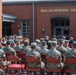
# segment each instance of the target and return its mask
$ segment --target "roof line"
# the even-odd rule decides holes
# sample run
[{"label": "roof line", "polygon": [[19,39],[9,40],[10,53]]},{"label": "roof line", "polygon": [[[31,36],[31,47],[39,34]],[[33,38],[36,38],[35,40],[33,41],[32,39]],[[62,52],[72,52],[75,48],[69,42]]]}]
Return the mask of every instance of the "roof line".
[{"label": "roof line", "polygon": [[7,0],[9,1],[5,0],[7,1],[2,1],[2,3],[21,3],[25,2],[26,3],[39,2],[70,2],[68,1],[73,2],[75,1],[76,3],[76,0],[20,0],[22,1],[17,0],[13,1],[15,0],[10,1],[12,0]]}]

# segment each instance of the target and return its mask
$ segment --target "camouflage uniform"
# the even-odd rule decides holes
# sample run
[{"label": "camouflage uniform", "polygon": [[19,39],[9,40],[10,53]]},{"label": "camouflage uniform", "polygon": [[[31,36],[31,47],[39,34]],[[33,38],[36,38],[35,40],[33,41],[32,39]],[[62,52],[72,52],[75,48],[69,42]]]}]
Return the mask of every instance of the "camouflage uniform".
[{"label": "camouflage uniform", "polygon": [[73,50],[69,47],[64,47],[69,51]]},{"label": "camouflage uniform", "polygon": [[2,60],[4,61],[0,62],[0,67],[2,65],[6,65],[6,56],[3,50],[1,48],[0,50],[0,58],[4,59]]},{"label": "camouflage uniform", "polygon": [[52,38],[52,41],[57,41],[57,38]]},{"label": "camouflage uniform", "polygon": [[13,48],[16,50],[21,50],[22,48],[20,45]]},{"label": "camouflage uniform", "polygon": [[[66,59],[69,58],[76,58],[76,40],[73,44],[73,49],[72,50],[67,52],[65,55]],[[65,67],[72,70],[76,70],[76,64],[67,64]],[[71,75],[71,73],[66,73],[67,75]]]},{"label": "camouflage uniform", "polygon": [[30,46],[23,46],[23,49],[22,47],[21,52],[26,52],[26,53],[30,51],[31,51],[31,50]]},{"label": "camouflage uniform", "polygon": [[[67,51],[66,56],[65,54],[66,59],[72,57],[72,58],[76,58],[76,50],[72,50],[68,52]],[[76,64],[70,64],[66,66],[68,68],[74,70],[76,70]]]},{"label": "camouflage uniform", "polygon": [[[60,59],[60,62],[62,60],[61,53],[54,48],[51,48],[49,52],[48,50],[47,57],[54,57]],[[47,67],[53,69],[59,68],[64,66],[63,65],[61,62],[60,64],[49,63],[48,62]],[[52,43],[57,43],[53,41]]]},{"label": "camouflage uniform", "polygon": [[24,45],[22,49],[21,48],[21,52],[26,52],[26,53],[30,51],[31,51],[31,49],[29,45],[29,40],[25,40],[24,43]]},{"label": "camouflage uniform", "polygon": [[20,44],[20,41],[16,41],[16,46],[13,48],[16,50],[21,50],[22,48]]},{"label": "camouflage uniform", "polygon": [[64,47],[62,46],[58,46],[57,49],[59,52],[62,52],[60,53],[65,55],[66,54],[68,50]]},{"label": "camouflage uniform", "polygon": [[64,55],[69,51],[62,45],[64,44],[64,40],[63,39],[59,39],[59,46],[57,48],[58,51],[62,53],[60,54],[64,54]]},{"label": "camouflage uniform", "polygon": [[11,54],[16,56],[16,51],[12,48],[9,46],[5,46],[7,47],[3,48],[4,52],[10,52]]},{"label": "camouflage uniform", "polygon": [[36,51],[39,52],[40,52],[41,48],[38,46],[36,46]]},{"label": "camouflage uniform", "polygon": [[68,46],[69,44],[69,40],[65,40],[64,47],[69,51],[73,50]]},{"label": "camouflage uniform", "polygon": [[36,39],[37,46],[40,47],[41,43],[39,39]]},{"label": "camouflage uniform", "polygon": [[[37,49],[33,50],[32,50],[25,55],[28,56],[35,56],[36,57],[41,61],[41,57],[39,52],[35,51]],[[35,68],[40,67],[40,64],[32,63],[28,63],[28,66],[31,67],[37,67]],[[31,43],[31,47],[35,46],[36,48],[36,44],[35,43]],[[44,63],[42,61],[41,63],[41,67],[44,68]]]},{"label": "camouflage uniform", "polygon": [[[56,50],[51,49],[47,54],[47,57],[55,57],[61,60],[61,53]],[[60,63],[60,64],[48,63],[47,66],[48,68],[55,69],[62,67],[64,66]]]},{"label": "camouflage uniform", "polygon": [[43,53],[47,54],[49,50],[46,48],[41,48],[41,51],[40,49],[39,53]]},{"label": "camouflage uniform", "polygon": [[39,53],[43,53],[48,54],[46,53],[50,50],[47,49],[47,42],[46,41],[42,41],[42,46],[40,51],[39,52]]},{"label": "camouflage uniform", "polygon": [[4,52],[10,52],[11,54],[16,56],[16,52],[11,46],[10,48],[11,41],[9,40],[7,40],[6,47],[3,48]]}]

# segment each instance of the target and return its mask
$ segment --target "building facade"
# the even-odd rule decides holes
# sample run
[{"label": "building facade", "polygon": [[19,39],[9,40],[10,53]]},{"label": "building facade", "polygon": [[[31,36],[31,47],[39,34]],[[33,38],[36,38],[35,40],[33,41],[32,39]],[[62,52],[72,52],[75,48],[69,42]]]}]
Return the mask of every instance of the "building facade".
[{"label": "building facade", "polygon": [[2,37],[2,0],[0,2],[0,37]]},{"label": "building facade", "polygon": [[4,37],[6,35],[12,35],[17,33],[19,29],[21,29],[24,36],[29,38],[34,41],[35,39],[47,36],[49,36],[51,39],[54,35],[59,36],[64,36],[68,37],[73,36],[75,40],[76,38],[76,32],[75,34],[76,26],[76,1],[71,0],[73,1],[65,0],[61,1],[59,0],[53,1],[49,0],[51,1],[46,0],[48,1],[37,1],[33,2],[35,1],[25,2],[27,1],[19,2],[3,2],[3,25],[1,26],[3,26],[2,30],[3,28],[3,33]]}]

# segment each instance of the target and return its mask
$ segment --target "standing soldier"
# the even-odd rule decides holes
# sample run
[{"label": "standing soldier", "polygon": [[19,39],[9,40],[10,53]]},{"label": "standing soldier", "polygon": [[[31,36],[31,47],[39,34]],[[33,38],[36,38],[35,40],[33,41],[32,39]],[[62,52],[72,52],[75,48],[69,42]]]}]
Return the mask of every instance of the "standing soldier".
[{"label": "standing soldier", "polygon": [[7,47],[3,48],[4,52],[10,52],[11,54],[16,56],[16,52],[10,45],[11,43],[9,39],[6,44],[6,46]]}]

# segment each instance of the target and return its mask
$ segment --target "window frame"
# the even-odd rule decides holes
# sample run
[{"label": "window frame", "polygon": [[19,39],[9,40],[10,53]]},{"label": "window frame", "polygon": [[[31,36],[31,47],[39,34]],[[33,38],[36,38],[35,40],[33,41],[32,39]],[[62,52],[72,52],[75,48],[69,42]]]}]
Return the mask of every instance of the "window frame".
[{"label": "window frame", "polygon": [[[29,21],[22,21],[21,23],[21,27],[22,33],[23,33],[25,37],[29,38],[30,36],[30,26],[28,22]],[[27,25],[23,26],[23,24],[24,23]],[[25,31],[23,31],[23,29],[24,27]],[[29,28],[29,32],[28,29],[27,28]],[[28,35],[29,33],[29,37]]]}]

